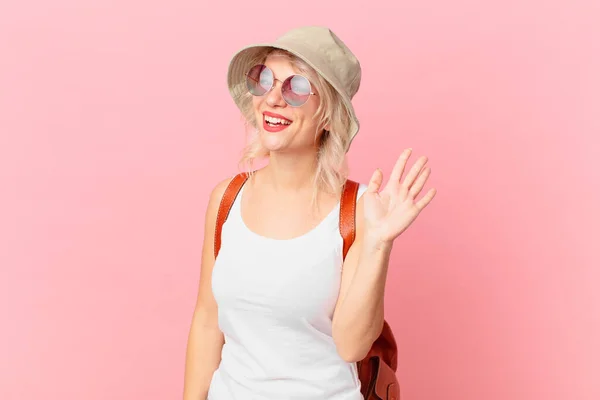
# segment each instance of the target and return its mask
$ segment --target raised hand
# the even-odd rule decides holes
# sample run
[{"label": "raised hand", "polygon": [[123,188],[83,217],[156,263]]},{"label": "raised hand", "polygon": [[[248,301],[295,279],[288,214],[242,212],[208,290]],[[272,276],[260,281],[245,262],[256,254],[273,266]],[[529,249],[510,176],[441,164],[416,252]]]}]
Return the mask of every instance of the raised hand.
[{"label": "raised hand", "polygon": [[401,181],[407,162],[413,149],[406,149],[399,157],[394,167],[389,180],[384,188],[380,191],[383,180],[383,172],[378,168],[372,175],[367,190],[364,195],[364,211],[366,234],[371,239],[383,244],[390,244],[402,233],[407,229],[420,213],[431,201],[437,192],[433,187],[420,200],[416,199],[422,190],[431,172],[431,168],[425,166],[428,160],[425,156],[420,157],[411,168],[405,178]]}]

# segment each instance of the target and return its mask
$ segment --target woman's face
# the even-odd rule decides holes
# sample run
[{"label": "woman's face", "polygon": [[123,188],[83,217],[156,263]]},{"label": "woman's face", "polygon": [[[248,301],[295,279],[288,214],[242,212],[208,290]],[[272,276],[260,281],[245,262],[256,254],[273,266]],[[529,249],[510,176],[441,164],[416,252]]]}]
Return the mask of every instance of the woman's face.
[{"label": "woman's face", "polygon": [[288,105],[282,96],[281,87],[284,80],[291,75],[299,73],[286,57],[271,54],[264,63],[272,72],[274,77],[274,87],[263,96],[253,96],[253,105],[261,142],[265,148],[272,152],[287,152],[316,148],[318,123],[314,118],[320,103],[320,97],[311,81],[311,88],[314,95],[310,95],[307,101],[302,106],[294,107]]}]

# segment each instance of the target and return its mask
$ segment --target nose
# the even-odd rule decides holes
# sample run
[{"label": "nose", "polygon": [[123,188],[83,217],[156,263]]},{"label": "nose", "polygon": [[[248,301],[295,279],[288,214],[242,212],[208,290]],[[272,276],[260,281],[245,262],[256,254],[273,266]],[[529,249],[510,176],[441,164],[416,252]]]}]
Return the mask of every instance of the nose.
[{"label": "nose", "polygon": [[[282,96],[281,86],[281,82],[274,80],[274,85],[271,89],[267,94],[267,100],[266,98],[267,104],[271,107],[285,107],[287,104]],[[279,82],[279,86],[278,83]]]}]

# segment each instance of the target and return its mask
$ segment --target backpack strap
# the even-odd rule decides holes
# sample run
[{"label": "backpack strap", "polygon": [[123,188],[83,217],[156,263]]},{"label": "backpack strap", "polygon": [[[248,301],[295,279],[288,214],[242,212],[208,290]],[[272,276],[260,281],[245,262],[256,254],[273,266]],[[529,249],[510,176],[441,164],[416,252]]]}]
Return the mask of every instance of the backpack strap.
[{"label": "backpack strap", "polygon": [[245,183],[248,178],[248,173],[239,173],[232,179],[225,190],[220,203],[217,215],[214,242],[214,255],[216,259],[221,246],[221,235],[222,227],[229,214],[231,208],[244,183]]},{"label": "backpack strap", "polygon": [[347,180],[344,186],[341,199],[339,225],[341,235],[343,239],[343,259],[345,259],[347,253],[355,238],[355,226],[356,198],[358,192],[359,184],[356,182],[351,180]]}]

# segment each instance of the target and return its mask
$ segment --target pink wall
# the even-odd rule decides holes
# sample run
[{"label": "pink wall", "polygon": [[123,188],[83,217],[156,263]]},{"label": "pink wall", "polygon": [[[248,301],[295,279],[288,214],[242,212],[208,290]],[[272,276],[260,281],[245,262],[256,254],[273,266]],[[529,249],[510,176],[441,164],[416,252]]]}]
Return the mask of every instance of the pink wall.
[{"label": "pink wall", "polygon": [[387,292],[387,313],[400,345],[399,373],[404,400],[484,400],[517,399],[596,400],[600,398],[600,259],[598,252],[600,157],[600,4],[596,1],[497,1],[369,2],[369,10],[343,1],[306,1],[292,5],[241,2],[165,1],[23,1],[0,4],[0,266],[0,400],[88,400],[177,399],[181,396],[185,342],[197,286],[204,210],[213,184],[233,172],[243,139],[241,122],[225,87],[225,72],[230,55],[245,43],[271,38],[297,24],[328,24],[361,58],[365,77],[355,103],[363,125],[350,153],[354,179],[365,181],[376,166],[388,171],[404,146],[430,157],[437,198],[396,246]]}]

